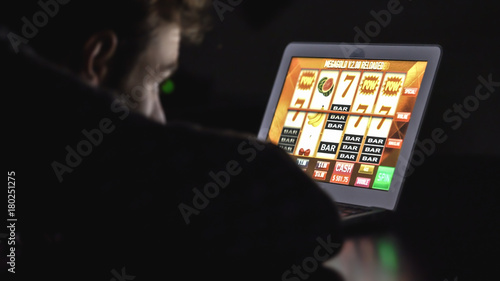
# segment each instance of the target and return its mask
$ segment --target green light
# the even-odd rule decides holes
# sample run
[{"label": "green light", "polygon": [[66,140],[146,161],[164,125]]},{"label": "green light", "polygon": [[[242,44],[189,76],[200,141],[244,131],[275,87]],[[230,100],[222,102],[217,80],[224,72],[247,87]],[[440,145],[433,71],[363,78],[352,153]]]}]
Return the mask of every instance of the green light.
[{"label": "green light", "polygon": [[173,93],[175,89],[175,85],[173,81],[171,79],[167,79],[160,87],[160,88],[163,94],[171,94]]},{"label": "green light", "polygon": [[398,269],[398,257],[397,253],[396,246],[393,241],[390,241],[392,240],[385,238],[387,239],[381,239],[377,244],[378,251],[381,263],[384,268],[392,272],[396,272]]}]

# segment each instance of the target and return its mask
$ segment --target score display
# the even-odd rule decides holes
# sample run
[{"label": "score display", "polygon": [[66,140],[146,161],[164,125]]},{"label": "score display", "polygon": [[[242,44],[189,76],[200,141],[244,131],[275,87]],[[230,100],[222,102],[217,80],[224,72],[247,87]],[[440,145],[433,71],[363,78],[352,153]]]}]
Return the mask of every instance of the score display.
[{"label": "score display", "polygon": [[300,167],[315,180],[356,187],[383,190],[389,190],[395,167],[416,100],[427,62],[423,61],[394,61],[318,58],[302,58],[294,57],[291,61],[267,139],[277,145],[291,155]]}]

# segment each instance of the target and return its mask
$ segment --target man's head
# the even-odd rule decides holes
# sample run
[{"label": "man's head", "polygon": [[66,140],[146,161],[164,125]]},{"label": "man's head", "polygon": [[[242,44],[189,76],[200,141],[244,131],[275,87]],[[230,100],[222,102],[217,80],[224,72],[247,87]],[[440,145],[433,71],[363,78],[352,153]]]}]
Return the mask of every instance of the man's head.
[{"label": "man's head", "polygon": [[195,41],[199,39],[207,24],[202,12],[207,6],[208,1],[202,0],[18,0],[9,2],[6,8],[2,8],[2,13],[7,12],[0,19],[15,35],[10,37],[13,45],[28,44],[37,52],[60,66],[73,72],[89,85],[109,89],[122,98],[130,108],[137,111],[154,120],[164,123],[165,119],[159,96],[159,84],[170,76],[176,68],[181,37]]}]

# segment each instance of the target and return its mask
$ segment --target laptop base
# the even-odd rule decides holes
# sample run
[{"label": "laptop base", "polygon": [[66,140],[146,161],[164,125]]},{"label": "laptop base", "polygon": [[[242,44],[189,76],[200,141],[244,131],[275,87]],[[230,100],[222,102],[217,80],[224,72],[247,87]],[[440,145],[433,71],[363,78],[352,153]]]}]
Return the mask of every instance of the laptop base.
[{"label": "laptop base", "polygon": [[367,207],[336,202],[336,206],[337,206],[342,223],[343,226],[346,226],[354,224],[359,224],[363,222],[367,222],[377,220],[381,217],[390,212],[385,209],[374,207]]}]

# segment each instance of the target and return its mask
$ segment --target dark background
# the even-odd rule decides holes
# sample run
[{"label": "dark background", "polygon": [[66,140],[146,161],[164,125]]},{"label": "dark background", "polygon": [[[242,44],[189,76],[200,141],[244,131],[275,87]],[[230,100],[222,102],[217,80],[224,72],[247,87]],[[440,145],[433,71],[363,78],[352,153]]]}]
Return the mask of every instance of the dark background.
[{"label": "dark background", "polygon": [[[404,247],[411,249],[405,258],[414,259],[416,271],[426,277],[417,280],[490,280],[498,277],[496,257],[500,248],[498,243],[500,194],[498,181],[500,148],[500,87],[496,87],[489,98],[479,102],[478,107],[458,123],[444,120],[443,113],[474,98],[479,76],[486,78],[491,75],[493,81],[500,82],[499,4],[494,1],[453,1],[401,0],[402,12],[392,15],[389,23],[375,36],[369,38],[371,43],[440,44],[443,54],[431,97],[418,139],[422,141],[430,139],[433,130],[442,129],[447,137],[445,142],[430,148],[407,179],[395,214],[387,223],[361,227],[356,235],[399,237]],[[338,42],[355,43],[356,27],[364,31],[366,25],[375,20],[371,12],[386,10],[389,1],[330,1],[326,0],[282,1],[245,0],[232,11],[224,13],[224,21],[220,20],[216,12],[212,9],[214,26],[200,46],[182,46],[179,72],[173,77],[176,87],[174,94],[162,96],[168,119],[189,121],[210,127],[229,129],[257,134],[281,59],[282,53],[288,43],[295,41]],[[361,277],[361,280],[373,279],[371,275]],[[345,275],[345,280],[357,280]]]},{"label": "dark background", "polygon": [[[280,62],[282,53],[288,43],[296,41],[363,43],[364,39],[356,39],[356,27],[364,31],[367,25],[376,18],[371,14],[387,9],[389,1],[354,1],[300,0],[282,1],[244,0],[231,11],[225,11],[221,20],[214,7],[210,9],[214,26],[200,46],[182,46],[179,72],[173,77],[176,87],[175,93],[162,97],[169,120],[185,120],[212,127],[225,128],[257,134]],[[445,143],[437,145],[435,153],[500,155],[497,139],[500,135],[499,88],[487,99],[480,102],[477,110],[470,112],[469,118],[462,118],[461,124],[444,120],[443,114],[457,104],[462,104],[466,98],[474,94],[480,75],[486,78],[491,74],[493,81],[500,81],[498,66],[500,60],[499,51],[498,4],[493,1],[451,1],[399,0],[402,12],[393,14],[385,27],[381,26],[379,35],[368,37],[371,43],[440,44],[443,49],[443,56],[419,139],[427,139],[435,128],[442,128],[449,137]]]},{"label": "dark background", "polygon": [[[499,86],[487,100],[480,101],[478,108],[455,129],[443,119],[443,113],[473,96],[480,76],[500,82],[499,63],[499,10],[497,1],[455,1],[401,0],[402,12],[391,16],[391,21],[375,36],[369,38],[371,43],[397,43],[440,44],[443,49],[443,56],[419,139],[428,139],[435,128],[442,128],[448,137],[447,141],[437,145],[424,161],[407,180],[395,215],[377,229],[372,226],[358,231],[372,235],[375,229],[385,235],[395,235],[408,248],[419,272],[428,277],[422,280],[465,280],[498,280],[499,227],[498,212],[499,201],[498,182],[500,149],[498,145],[500,113]],[[386,10],[389,0],[373,1],[292,0],[286,1],[243,0],[234,10],[225,12],[223,22],[212,7],[213,27],[199,46],[182,46],[179,69],[173,78],[176,86],[174,93],[162,96],[168,119],[189,121],[210,127],[229,129],[257,134],[282,55],[287,44],[294,41],[341,42],[352,43],[355,39],[355,27],[365,30],[366,25],[375,20],[371,12]],[[354,280],[345,276],[346,281]]]}]

